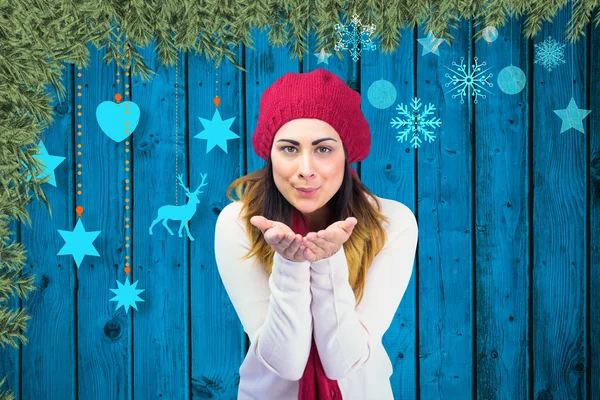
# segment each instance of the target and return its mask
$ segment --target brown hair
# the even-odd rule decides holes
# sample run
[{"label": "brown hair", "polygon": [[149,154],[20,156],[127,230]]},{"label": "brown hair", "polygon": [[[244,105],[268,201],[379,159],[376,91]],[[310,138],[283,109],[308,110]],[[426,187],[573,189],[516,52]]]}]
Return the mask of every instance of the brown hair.
[{"label": "brown hair", "polygon": [[[383,221],[389,223],[389,219],[381,212],[381,203],[352,173],[346,157],[344,177],[341,187],[327,204],[334,221],[340,221],[353,216],[359,221],[349,238],[343,245],[349,271],[349,284],[353,289],[358,305],[362,298],[368,270],[374,258],[382,249],[386,241],[386,233],[383,227]],[[261,231],[250,223],[251,217],[259,215],[271,220],[282,222],[291,227],[292,206],[278,190],[274,183],[271,159],[269,156],[265,167],[234,180],[225,191],[227,196],[231,201],[236,201],[230,193],[233,188],[242,204],[240,215],[245,212],[243,219],[246,224],[246,231],[251,243],[251,250],[240,259],[246,259],[256,256],[269,275],[272,270],[274,251],[264,239]],[[366,197],[370,195],[377,205],[376,209]]]}]

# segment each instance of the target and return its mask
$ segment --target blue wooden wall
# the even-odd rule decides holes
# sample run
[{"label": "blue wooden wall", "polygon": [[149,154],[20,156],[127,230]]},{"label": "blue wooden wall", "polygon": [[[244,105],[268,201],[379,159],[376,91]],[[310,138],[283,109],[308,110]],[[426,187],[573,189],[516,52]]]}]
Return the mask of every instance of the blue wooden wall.
[{"label": "blue wooden wall", "polygon": [[[26,334],[30,344],[1,353],[0,373],[19,399],[234,399],[248,342],[219,277],[213,251],[214,225],[220,210],[229,202],[223,193],[231,180],[265,165],[252,151],[251,140],[262,92],[285,72],[328,68],[364,95],[363,110],[373,130],[372,154],[358,168],[362,181],[379,196],[404,202],[416,213],[420,230],[418,251],[412,279],[384,342],[395,369],[391,381],[396,399],[599,399],[600,393],[600,171],[600,29],[589,28],[580,42],[566,48],[566,64],[550,72],[533,62],[533,47],[550,33],[547,23],[533,41],[522,38],[520,21],[505,25],[494,43],[479,41],[469,46],[468,20],[452,31],[457,41],[440,46],[440,56],[421,55],[422,47],[417,41],[427,32],[404,30],[396,53],[365,52],[356,64],[348,56],[317,65],[315,39],[304,61],[291,60],[286,49],[270,49],[265,33],[255,32],[255,50],[239,48],[246,74],[225,62],[217,69],[202,57],[182,54],[177,68],[166,69],[158,62],[152,46],[142,52],[158,75],[148,84],[121,74],[101,61],[104,53],[91,49],[91,62],[79,78],[71,65],[63,76],[70,95],[66,103],[56,105],[56,121],[42,136],[49,153],[68,157],[56,171],[58,187],[44,186],[52,206],[52,216],[36,202],[29,207],[34,226],[18,226],[17,237],[29,249],[28,269],[36,274],[37,291],[24,303],[33,317]],[[395,105],[383,111],[372,107],[365,96],[370,85],[381,78],[391,81],[398,91],[397,103],[407,103],[414,95],[436,106],[442,125],[433,144],[424,142],[419,150],[397,141],[389,120],[396,115]],[[98,104],[126,91],[125,84],[130,84],[130,97],[142,110],[141,122],[131,137],[132,154],[102,133],[94,116]],[[159,223],[150,237],[147,230],[161,205],[184,203],[184,190],[176,185],[176,170],[195,189],[202,173],[208,173],[208,183],[189,228],[196,241],[169,235]],[[444,75],[464,55],[468,63],[474,55],[491,66],[493,94],[475,104],[450,98]],[[76,221],[75,205],[83,205],[86,230],[103,230],[94,243],[102,257],[86,257],[78,269],[70,256],[55,255],[64,243],[56,229],[72,230]],[[131,275],[145,301],[127,314],[109,301],[117,280],[124,281],[126,239],[124,197],[132,197]],[[212,119],[215,93],[220,95],[222,119],[236,117],[231,128],[241,139],[228,141],[228,154],[217,147],[206,154],[206,141],[192,138],[204,129],[198,118]],[[511,62],[524,70],[528,80],[525,90],[511,97],[497,89],[496,74]],[[565,108],[573,94],[579,107],[593,111],[584,121],[585,134],[572,129],[560,134],[561,119],[552,110]],[[553,36],[563,42],[569,10],[553,18]],[[132,159],[130,171],[124,170],[126,157]],[[82,143],[82,156],[77,156],[76,143]],[[78,103],[82,105],[82,117],[76,116]],[[78,181],[82,184],[82,196],[76,193]],[[75,136],[81,119],[82,137]]]}]

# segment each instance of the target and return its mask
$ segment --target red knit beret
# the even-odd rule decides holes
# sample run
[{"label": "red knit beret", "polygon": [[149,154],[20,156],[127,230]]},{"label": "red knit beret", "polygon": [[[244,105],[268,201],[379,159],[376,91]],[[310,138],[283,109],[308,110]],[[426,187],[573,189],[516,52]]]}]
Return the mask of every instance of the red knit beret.
[{"label": "red knit beret", "polygon": [[279,128],[289,121],[300,118],[314,118],[326,122],[334,128],[339,135],[347,152],[349,163],[353,163],[364,160],[370,152],[371,140],[370,127],[361,110],[361,96],[336,75],[322,68],[305,73],[286,73],[265,90],[261,98],[258,121],[252,140],[253,147],[258,156],[266,160],[270,155],[273,139]]}]

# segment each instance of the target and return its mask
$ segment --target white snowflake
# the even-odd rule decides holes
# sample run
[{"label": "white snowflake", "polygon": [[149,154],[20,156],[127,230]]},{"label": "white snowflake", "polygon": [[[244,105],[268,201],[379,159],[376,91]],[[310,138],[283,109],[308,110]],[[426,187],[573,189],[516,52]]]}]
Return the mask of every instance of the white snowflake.
[{"label": "white snowflake", "polygon": [[486,62],[478,64],[478,58],[474,57],[475,64],[469,65],[469,71],[466,70],[467,65],[463,64],[464,57],[460,57],[460,65],[453,61],[452,65],[458,69],[456,70],[446,67],[455,74],[451,76],[447,72],[444,76],[452,80],[444,85],[447,87],[453,84],[454,88],[447,93],[451,92],[458,89],[458,93],[451,95],[453,99],[459,96],[461,97],[461,104],[464,104],[464,96],[466,96],[468,91],[470,96],[475,97],[474,102],[476,105],[478,101],[478,97],[486,98],[485,94],[482,93],[482,90],[492,93],[485,88],[485,84],[491,87],[494,85],[487,80],[493,76],[491,73],[485,77],[485,72],[492,68],[481,71],[481,67],[486,67]]},{"label": "white snowflake", "polygon": [[550,72],[551,71],[561,64],[565,64],[564,51],[565,44],[562,44],[556,41],[550,36],[548,38],[539,44],[534,44],[535,50],[534,64],[540,64]]},{"label": "white snowflake", "polygon": [[372,51],[376,49],[376,45],[372,43],[371,36],[376,28],[374,24],[363,26],[355,13],[353,17],[348,25],[335,24],[335,29],[340,34],[340,38],[335,47],[336,50],[348,50],[356,63],[362,51]]},{"label": "white snowflake", "polygon": [[441,126],[441,119],[431,117],[436,109],[433,104],[428,104],[421,113],[420,111],[421,105],[421,100],[415,97],[411,102],[412,110],[409,110],[408,105],[400,104],[396,109],[401,117],[392,118],[391,125],[399,130],[400,134],[395,137],[402,142],[407,141],[409,133],[412,133],[411,142],[413,148],[420,147],[421,139],[419,134],[423,134],[426,140],[431,143],[436,137],[429,128],[437,128]]}]

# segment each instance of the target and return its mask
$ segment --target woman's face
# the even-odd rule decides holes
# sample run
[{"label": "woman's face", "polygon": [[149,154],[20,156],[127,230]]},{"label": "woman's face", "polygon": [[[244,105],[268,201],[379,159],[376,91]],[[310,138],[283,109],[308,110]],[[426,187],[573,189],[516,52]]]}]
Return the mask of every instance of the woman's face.
[{"label": "woman's face", "polygon": [[[338,191],[343,181],[346,160],[343,145],[340,137],[333,127],[321,120],[303,118],[289,121],[279,129],[274,138],[271,153],[274,181],[278,189],[291,205],[307,216],[317,211],[313,216],[324,215],[319,212]],[[302,192],[298,189],[312,189],[312,192]]]}]

